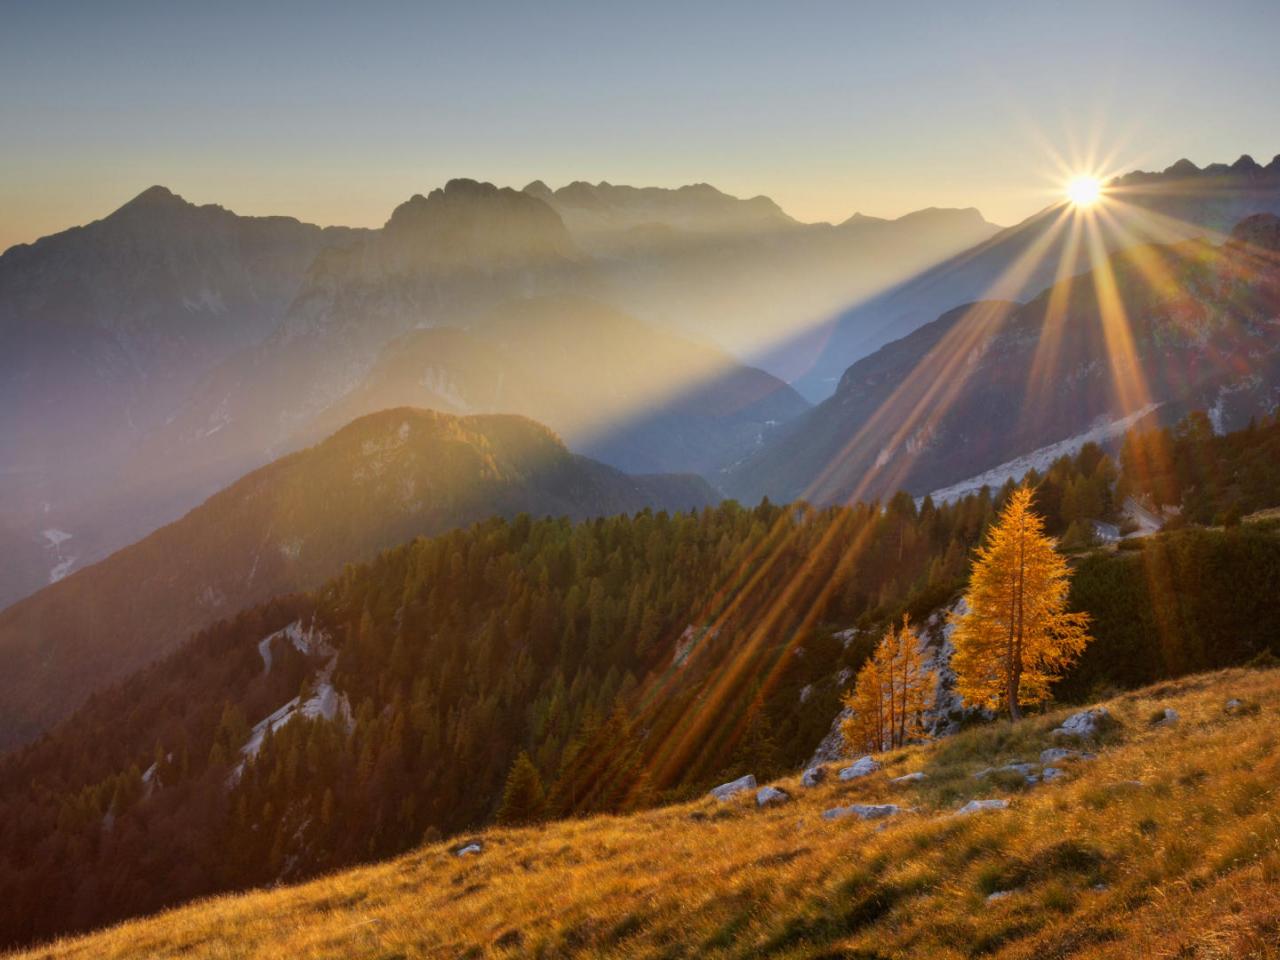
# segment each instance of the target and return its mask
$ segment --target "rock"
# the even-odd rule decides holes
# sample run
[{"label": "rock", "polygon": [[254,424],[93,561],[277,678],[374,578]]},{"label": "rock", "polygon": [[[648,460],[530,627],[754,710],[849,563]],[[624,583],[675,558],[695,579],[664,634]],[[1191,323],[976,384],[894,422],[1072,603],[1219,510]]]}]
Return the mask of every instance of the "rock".
[{"label": "rock", "polygon": [[767,786],[760,789],[756,795],[756,802],[758,807],[762,807],[782,804],[788,802],[791,798],[790,794],[779,788]]},{"label": "rock", "polygon": [[1045,782],[1049,782],[1065,776],[1065,771],[1054,767],[1046,767],[1042,770],[1041,779]]},{"label": "rock", "polygon": [[1110,718],[1110,714],[1107,708],[1099,707],[1073,714],[1066,719],[1061,726],[1051,732],[1052,736],[1060,738],[1074,738],[1083,740],[1097,736]]},{"label": "rock", "polygon": [[824,766],[814,766],[804,771],[801,778],[802,785],[807,788],[812,788],[818,786],[826,780],[827,774],[827,768]]},{"label": "rock", "polygon": [[466,844],[455,850],[455,856],[460,857],[479,854],[483,851],[483,844],[478,841],[474,841]]},{"label": "rock", "polygon": [[894,804],[854,804],[844,807],[836,807],[823,812],[822,817],[828,820],[835,820],[850,816],[855,816],[864,820],[873,820],[894,815],[901,812],[901,808]]},{"label": "rock", "polygon": [[838,775],[840,780],[847,781],[863,777],[880,770],[883,765],[873,757],[869,755],[861,758],[851,765],[840,770]]},{"label": "rock", "polygon": [[1080,756],[1078,751],[1060,747],[1052,747],[1041,752],[1039,759],[1041,764],[1047,765],[1069,759],[1073,759]]},{"label": "rock", "polygon": [[927,774],[918,771],[893,778],[889,781],[891,785],[902,786],[923,781],[928,779]]},{"label": "rock", "polygon": [[1012,895],[1014,891],[1007,890],[1003,891],[997,891],[992,893],[987,896],[986,900],[988,903],[995,902],[1006,898]]},{"label": "rock", "polygon": [[967,815],[978,812],[993,810],[1000,810],[1007,809],[1009,805],[1007,800],[996,798],[995,799],[977,800],[972,800],[956,811],[956,815]]},{"label": "rock", "polygon": [[722,802],[726,801],[740,793],[757,789],[757,782],[754,775],[749,774],[732,781],[718,786],[710,791],[709,795]]},{"label": "rock", "polygon": [[1180,717],[1176,710],[1169,708],[1164,708],[1162,715],[1153,718],[1152,725],[1156,727],[1162,727],[1175,725],[1179,721]]},{"label": "rock", "polygon": [[1239,710],[1243,705],[1239,699],[1235,698],[1230,698],[1224,706],[1224,710],[1229,713]]}]

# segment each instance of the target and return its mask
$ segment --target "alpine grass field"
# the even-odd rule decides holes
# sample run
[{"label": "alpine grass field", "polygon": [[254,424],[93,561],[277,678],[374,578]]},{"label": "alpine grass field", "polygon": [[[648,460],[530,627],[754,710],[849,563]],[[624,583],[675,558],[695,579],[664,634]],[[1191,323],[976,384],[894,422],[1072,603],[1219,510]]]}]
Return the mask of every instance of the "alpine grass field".
[{"label": "alpine grass field", "polygon": [[[1201,674],[1130,692],[1105,702],[1111,721],[1091,742],[1064,745],[1094,752],[1056,761],[1064,776],[1031,786],[1021,772],[984,769],[1035,759],[1062,741],[1051,734],[1071,710],[1046,712],[1014,725],[999,719],[936,742],[888,752],[881,771],[845,783],[833,774],[811,789],[792,778],[777,783],[793,800],[759,809],[752,791],[723,802],[710,798],[621,817],[603,816],[519,829],[493,829],[298,886],[209,900],[82,938],[60,941],[12,958],[425,958],[429,957],[812,958],[1196,958],[1280,957],[1279,670],[1262,667]],[[902,812],[875,820],[822,818],[823,811],[855,803],[899,805]],[[1008,808],[957,814],[968,800],[1005,798]],[[890,779],[916,771],[927,778],[896,786]],[[458,855],[471,842],[481,850]]]}]

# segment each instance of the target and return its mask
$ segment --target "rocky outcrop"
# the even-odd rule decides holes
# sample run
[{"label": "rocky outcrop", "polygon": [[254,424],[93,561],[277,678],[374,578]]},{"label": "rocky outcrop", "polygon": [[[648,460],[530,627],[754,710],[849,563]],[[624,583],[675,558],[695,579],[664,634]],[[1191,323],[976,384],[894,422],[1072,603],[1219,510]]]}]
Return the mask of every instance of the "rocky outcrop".
[{"label": "rocky outcrop", "polygon": [[[946,607],[938,609],[918,627],[926,669],[934,673],[936,680],[933,695],[925,711],[924,727],[930,738],[944,737],[958,731],[965,720],[974,717],[990,718],[990,711],[966,707],[956,689],[956,677],[950,663],[954,650],[952,639],[955,626],[954,618],[965,615],[968,608],[964,600],[960,599]],[[828,732],[818,746],[808,763],[809,767],[835,762],[844,756],[842,725],[853,713],[845,707],[835,717]],[[846,669],[833,679],[839,688],[845,688],[853,680]],[[851,640],[857,631],[847,630],[835,635],[841,638],[847,637]]]}]

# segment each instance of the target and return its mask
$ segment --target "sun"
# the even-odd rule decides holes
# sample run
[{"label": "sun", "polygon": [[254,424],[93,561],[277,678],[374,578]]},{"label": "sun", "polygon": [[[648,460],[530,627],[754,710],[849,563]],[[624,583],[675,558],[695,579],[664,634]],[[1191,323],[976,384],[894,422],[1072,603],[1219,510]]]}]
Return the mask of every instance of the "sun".
[{"label": "sun", "polygon": [[1102,184],[1099,178],[1086,175],[1080,175],[1071,179],[1067,185],[1066,190],[1067,197],[1074,206],[1080,208],[1091,207],[1099,201],[1102,195]]}]

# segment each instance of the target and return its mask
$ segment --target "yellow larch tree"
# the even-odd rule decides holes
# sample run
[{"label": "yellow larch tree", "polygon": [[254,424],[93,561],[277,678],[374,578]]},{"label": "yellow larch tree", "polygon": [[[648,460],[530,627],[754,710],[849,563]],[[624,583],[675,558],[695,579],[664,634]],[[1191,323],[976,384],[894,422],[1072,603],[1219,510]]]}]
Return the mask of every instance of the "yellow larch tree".
[{"label": "yellow larch tree", "polygon": [[847,749],[856,752],[878,752],[899,747],[910,741],[924,736],[923,719],[929,697],[935,686],[935,673],[926,667],[919,637],[905,614],[900,629],[888,628],[872,656],[858,673],[853,689],[845,695],[843,703],[851,712],[842,725],[842,733]]},{"label": "yellow larch tree", "polygon": [[986,544],[977,551],[966,598],[968,610],[955,618],[953,666],[957,690],[966,704],[994,710],[1007,709],[1012,720],[1021,719],[1021,706],[1046,701],[1051,683],[1077,659],[1089,641],[1087,613],[1066,610],[1071,572],[1052,539],[1044,534],[1044,519],[1032,510],[1032,490],[1024,486],[1014,490],[989,533]]}]

